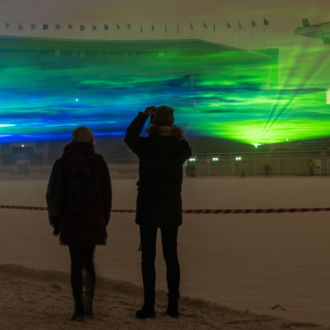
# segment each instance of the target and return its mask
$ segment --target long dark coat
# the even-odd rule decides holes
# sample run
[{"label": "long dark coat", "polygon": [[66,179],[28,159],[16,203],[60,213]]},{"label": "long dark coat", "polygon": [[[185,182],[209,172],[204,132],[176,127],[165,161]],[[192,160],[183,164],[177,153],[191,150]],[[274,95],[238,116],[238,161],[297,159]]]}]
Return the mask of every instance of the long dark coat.
[{"label": "long dark coat", "polygon": [[46,196],[50,223],[54,228],[54,234],[60,233],[60,241],[62,244],[75,246],[92,246],[98,244],[105,244],[107,235],[106,230],[106,226],[109,222],[110,217],[112,193],[110,177],[107,165],[102,156],[95,153],[92,143],[71,143],[66,146],[62,157],[56,161],[53,167],[49,182]]},{"label": "long dark coat", "polygon": [[[146,121],[147,117],[144,113],[140,112],[127,129],[125,139],[125,141],[130,148],[138,157],[140,161],[139,166],[139,180],[137,184],[138,188],[136,219],[136,223],[142,225],[162,227],[171,226],[180,226],[182,223],[182,209],[181,190],[183,175],[183,163],[191,156],[191,150],[187,142],[182,138],[176,137],[176,130],[169,128],[164,135],[162,135],[163,127],[157,127],[161,129],[159,134],[154,134],[149,137],[141,137],[139,136]],[[172,136],[171,132],[174,132]]]}]

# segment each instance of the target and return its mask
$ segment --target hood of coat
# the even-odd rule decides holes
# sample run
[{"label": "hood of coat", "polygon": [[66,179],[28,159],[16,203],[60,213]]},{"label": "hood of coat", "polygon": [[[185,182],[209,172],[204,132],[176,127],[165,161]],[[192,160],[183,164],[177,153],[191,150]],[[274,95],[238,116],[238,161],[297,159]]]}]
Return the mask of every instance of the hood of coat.
[{"label": "hood of coat", "polygon": [[84,143],[72,142],[65,146],[62,157],[65,158],[72,156],[74,154],[82,154],[86,157],[93,157],[95,154],[94,146],[93,143]]},{"label": "hood of coat", "polygon": [[172,136],[181,139],[183,139],[184,135],[182,128],[178,126],[160,126],[152,124],[146,129],[146,133],[150,136]]}]

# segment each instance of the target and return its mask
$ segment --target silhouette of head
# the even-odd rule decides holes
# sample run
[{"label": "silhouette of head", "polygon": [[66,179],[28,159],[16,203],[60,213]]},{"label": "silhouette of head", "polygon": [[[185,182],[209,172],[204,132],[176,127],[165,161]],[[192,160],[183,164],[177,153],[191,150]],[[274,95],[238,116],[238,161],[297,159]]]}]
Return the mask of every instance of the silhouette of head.
[{"label": "silhouette of head", "polygon": [[173,116],[174,111],[173,108],[172,108],[165,105],[158,107],[153,113],[151,117],[151,123],[158,126],[172,126],[174,122],[174,114]]},{"label": "silhouette of head", "polygon": [[93,134],[91,130],[87,127],[84,127],[82,126],[75,129],[72,136],[72,142],[85,143],[94,143],[95,139]]}]

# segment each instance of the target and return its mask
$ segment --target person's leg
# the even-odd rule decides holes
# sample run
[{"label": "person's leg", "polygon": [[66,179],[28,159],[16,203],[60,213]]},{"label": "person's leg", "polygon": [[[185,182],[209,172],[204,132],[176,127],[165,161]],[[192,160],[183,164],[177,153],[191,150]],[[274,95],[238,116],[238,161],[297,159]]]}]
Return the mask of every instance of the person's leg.
[{"label": "person's leg", "polygon": [[140,226],[140,236],[141,242],[142,260],[141,264],[142,272],[143,283],[144,293],[144,304],[141,310],[136,311],[136,316],[139,318],[145,318],[155,316],[154,306],[155,302],[155,282],[156,278],[155,265],[156,248],[157,228],[155,227],[148,227]]},{"label": "person's leg", "polygon": [[71,259],[71,283],[74,301],[75,301],[75,307],[72,319],[75,320],[82,318],[84,314],[82,299],[82,278],[83,260],[81,248],[73,247],[74,246],[69,246],[70,255]]},{"label": "person's leg", "polygon": [[93,317],[93,301],[95,286],[96,275],[95,272],[93,259],[94,257],[95,246],[91,246],[93,247],[89,247],[83,248],[83,250],[84,266],[86,270],[86,275],[85,296],[84,306],[85,308],[85,315],[90,316],[88,317]]},{"label": "person's leg", "polygon": [[168,306],[167,313],[175,318],[179,316],[178,304],[178,300],[180,295],[179,291],[180,281],[180,269],[178,257],[177,252],[177,241],[178,227],[173,227],[171,228],[161,228],[162,242],[163,249],[163,253],[167,268],[168,299]]}]

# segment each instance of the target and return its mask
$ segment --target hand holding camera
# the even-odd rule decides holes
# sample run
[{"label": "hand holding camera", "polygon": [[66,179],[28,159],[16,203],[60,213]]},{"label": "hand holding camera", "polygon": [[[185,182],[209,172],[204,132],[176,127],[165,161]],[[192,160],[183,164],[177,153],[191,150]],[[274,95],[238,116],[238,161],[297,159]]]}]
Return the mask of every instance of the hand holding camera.
[{"label": "hand holding camera", "polygon": [[153,114],[157,109],[158,108],[154,106],[150,106],[146,108],[145,108],[144,112],[146,116],[147,115],[148,116]]}]

